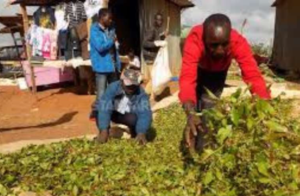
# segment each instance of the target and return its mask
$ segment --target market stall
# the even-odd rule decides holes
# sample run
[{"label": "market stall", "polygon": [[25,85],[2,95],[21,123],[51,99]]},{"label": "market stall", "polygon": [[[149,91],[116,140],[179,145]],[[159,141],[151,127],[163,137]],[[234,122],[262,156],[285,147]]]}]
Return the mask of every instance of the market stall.
[{"label": "market stall", "polygon": [[[21,9],[23,27],[26,39],[26,47],[27,59],[22,63],[26,74],[27,83],[32,88],[33,92],[36,92],[36,87],[42,85],[67,81],[72,78],[68,68],[70,67],[75,69],[82,66],[91,66],[91,62],[89,58],[88,39],[88,30],[91,24],[88,18],[83,5],[84,1],[77,0],[73,1],[43,0],[11,0],[10,4],[19,4]],[[28,6],[37,6],[38,8],[33,15],[32,21],[29,20],[27,9]],[[122,62],[126,63],[128,61],[127,57],[123,56],[121,58]],[[43,80],[51,76],[52,80]]]},{"label": "market stall", "polygon": [[[24,51],[24,43],[22,39],[23,36],[24,38],[24,31],[22,17],[19,13],[15,16],[1,16],[0,18],[0,22],[4,27],[0,30],[0,34],[9,34],[11,35],[13,39],[14,45],[7,46],[1,47],[0,56],[0,62],[2,65],[19,66],[20,66],[20,61],[25,59],[25,57],[23,53]],[[16,38],[16,34],[19,34],[21,38]]]},{"label": "market stall", "polygon": [[[113,12],[115,23],[117,36],[120,43],[120,51],[121,59],[124,63],[128,62],[127,54],[130,49],[133,49],[137,55],[141,57],[142,63],[143,60],[141,52],[145,31],[153,25],[153,17],[158,10],[162,11],[166,22],[168,18],[171,19],[169,25],[168,48],[171,69],[174,75],[178,74],[181,65],[180,36],[181,23],[180,17],[182,9],[194,6],[194,4],[189,0],[125,0],[102,0],[97,2],[103,2],[102,7],[109,7]],[[35,15],[39,15],[43,10],[49,14],[47,26],[54,29],[59,30],[58,40],[60,40],[61,34],[65,27],[64,19],[68,18],[70,20],[69,25],[70,30],[70,25],[77,28],[82,28],[85,30],[78,30],[81,45],[77,47],[80,48],[88,39],[89,34],[88,30],[91,24],[93,14],[97,13],[101,6],[91,4],[91,2],[95,3],[95,1],[73,0],[66,1],[56,0],[11,0],[11,4],[19,4],[23,15],[24,31],[27,32],[31,31],[26,8],[29,6],[39,6],[40,12],[34,14],[34,19],[35,23],[39,22]],[[71,39],[62,39],[62,41],[58,41],[58,52],[55,59],[51,54],[44,61],[37,58],[33,58],[33,53],[41,51],[36,51],[37,47],[31,44],[32,40],[27,45],[27,52],[31,71],[37,66],[42,67],[48,66],[65,68],[64,67],[92,66],[90,60],[85,55],[81,49],[81,54],[74,50],[70,52],[68,49],[62,52],[60,45],[66,40],[70,45],[76,46],[76,42],[72,38],[74,34],[72,30],[67,33],[67,37],[71,37]],[[57,13],[58,9],[64,5],[66,6],[67,14]],[[69,3],[78,4],[77,9],[72,9]],[[33,86],[33,91],[35,91],[34,78],[34,74],[31,74]],[[60,18],[55,26],[53,25],[57,16]],[[82,11],[84,6],[87,12]],[[62,53],[65,58],[60,58]],[[85,4],[89,4],[86,9]],[[143,62],[141,66],[146,66]],[[55,5],[55,10],[53,9]]]}]

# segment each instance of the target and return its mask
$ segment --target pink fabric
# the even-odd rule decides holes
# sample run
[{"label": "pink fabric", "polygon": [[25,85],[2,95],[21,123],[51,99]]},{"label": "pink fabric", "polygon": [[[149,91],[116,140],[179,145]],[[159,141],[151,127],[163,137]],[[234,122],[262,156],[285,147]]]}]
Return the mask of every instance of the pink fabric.
[{"label": "pink fabric", "polygon": [[[66,68],[63,70],[59,68],[45,67],[34,67],[34,74],[35,78],[36,86],[43,86],[47,85],[56,84],[64,82],[73,81],[73,72],[72,68]],[[32,88],[31,76],[31,72],[30,65],[28,61],[22,61],[22,66],[25,72],[25,78],[28,86]]]},{"label": "pink fabric", "polygon": [[50,40],[51,44],[50,51],[50,59],[52,60],[56,60],[57,58],[57,53],[58,47],[57,45],[58,35],[56,31],[52,31],[50,34]]},{"label": "pink fabric", "polygon": [[51,48],[51,38],[50,33],[49,31],[45,31],[43,35],[42,48],[42,54],[45,59],[50,59],[51,53],[50,54]]}]

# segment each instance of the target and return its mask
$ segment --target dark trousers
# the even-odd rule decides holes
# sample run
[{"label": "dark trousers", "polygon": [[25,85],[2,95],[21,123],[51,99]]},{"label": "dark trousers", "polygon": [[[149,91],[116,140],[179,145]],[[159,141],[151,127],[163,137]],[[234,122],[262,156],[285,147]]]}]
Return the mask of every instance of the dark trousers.
[{"label": "dark trousers", "polygon": [[119,77],[118,73],[96,73],[96,89],[97,93],[96,94],[96,99],[92,106],[92,110],[95,111],[97,110],[99,102],[100,102],[101,97],[104,93],[106,89],[109,84],[114,82],[118,80],[119,78]]},{"label": "dark trousers", "polygon": [[114,111],[112,114],[111,119],[111,121],[117,124],[121,124],[129,127],[131,134],[131,135],[133,138],[136,137],[137,133],[135,128],[137,123],[137,117],[136,115],[132,113],[128,113],[122,114],[118,112]]},{"label": "dark trousers", "polygon": [[[198,98],[197,108],[198,112],[200,112],[204,109],[209,109],[214,107],[215,105],[215,101],[211,99],[206,90],[207,89],[211,92],[217,97],[219,98],[221,95],[225,86],[225,83],[227,75],[227,71],[213,72],[206,71],[202,69],[198,69],[197,91],[197,100]],[[197,136],[196,143],[196,148],[198,151],[202,150],[205,144],[203,139],[204,135],[200,132]],[[206,121],[205,117],[202,117],[203,127],[206,133],[210,130],[207,130]]]},{"label": "dark trousers", "polygon": [[197,107],[198,111],[200,111],[204,109],[208,109],[214,107],[214,102],[209,96],[206,90],[207,89],[211,92],[217,97],[220,97],[222,93],[225,86],[225,83],[227,75],[227,71],[213,72],[206,71],[202,69],[198,69],[197,91],[197,95],[198,103]]}]

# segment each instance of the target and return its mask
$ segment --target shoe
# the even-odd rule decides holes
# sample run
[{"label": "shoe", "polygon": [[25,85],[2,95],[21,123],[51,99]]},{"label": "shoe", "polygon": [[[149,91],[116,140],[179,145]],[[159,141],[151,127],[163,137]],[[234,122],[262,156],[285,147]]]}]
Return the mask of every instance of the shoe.
[{"label": "shoe", "polygon": [[108,131],[103,131],[99,133],[94,139],[95,142],[102,144],[107,143],[109,136],[109,135]]},{"label": "shoe", "polygon": [[91,122],[92,121],[95,122],[97,118],[98,112],[95,110],[93,110],[90,114],[89,118]]}]

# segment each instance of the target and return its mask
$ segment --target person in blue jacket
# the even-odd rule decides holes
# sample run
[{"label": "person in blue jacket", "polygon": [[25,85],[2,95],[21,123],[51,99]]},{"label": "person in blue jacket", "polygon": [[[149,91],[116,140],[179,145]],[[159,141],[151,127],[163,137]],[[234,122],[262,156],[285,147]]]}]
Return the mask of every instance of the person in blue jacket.
[{"label": "person in blue jacket", "polygon": [[91,26],[90,45],[90,53],[92,64],[93,71],[96,73],[96,87],[97,95],[96,100],[92,107],[92,112],[89,119],[96,119],[97,113],[97,106],[101,97],[106,89],[107,85],[119,79],[119,74],[121,69],[121,65],[118,51],[116,46],[117,40],[116,34],[112,24],[112,14],[109,9],[105,8],[100,9],[98,16],[100,20]]},{"label": "person in blue jacket", "polygon": [[134,67],[129,67],[124,70],[121,77],[121,80],[110,84],[101,98],[98,109],[99,111],[97,122],[98,129],[100,131],[98,135],[95,139],[101,143],[107,143],[109,136],[110,125],[111,121],[118,124],[122,124],[128,126],[131,132],[132,138],[136,138],[137,142],[143,145],[147,143],[146,136],[146,132],[150,129],[152,121],[152,113],[148,96],[140,85],[142,79],[140,71]]}]

